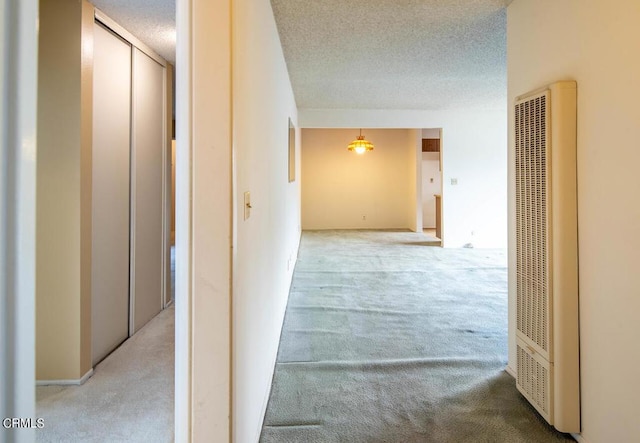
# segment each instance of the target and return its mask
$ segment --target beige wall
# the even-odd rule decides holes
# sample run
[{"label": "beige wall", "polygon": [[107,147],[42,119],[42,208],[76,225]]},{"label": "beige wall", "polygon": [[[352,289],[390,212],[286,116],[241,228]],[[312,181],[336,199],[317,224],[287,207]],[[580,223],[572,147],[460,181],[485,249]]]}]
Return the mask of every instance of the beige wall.
[{"label": "beige wall", "polygon": [[89,44],[84,44],[83,38],[90,40],[93,23],[93,10],[87,2],[42,0],[40,4],[38,111],[38,134],[36,252],[36,376],[38,380],[78,380],[91,369],[90,291],[91,285],[91,94],[91,74],[92,55]]},{"label": "beige wall", "polygon": [[[640,274],[636,271],[640,258],[640,201],[638,194],[640,183],[637,167],[640,162],[637,135],[640,112],[637,102],[640,95],[640,59],[636,56],[640,36],[640,1],[622,0],[616,2],[569,0],[515,0],[508,9],[508,50],[509,104],[513,104],[516,96],[558,80],[575,79],[578,85],[578,200],[580,298],[582,439],[587,442],[637,441],[640,431],[637,374],[640,358],[637,315],[640,310]],[[510,366],[515,369],[515,312],[510,310]],[[510,249],[510,307],[515,306],[514,266],[516,254],[512,245]],[[509,216],[510,237],[514,246],[514,218]],[[510,188],[510,214],[514,213],[514,193]],[[511,124],[509,146],[513,146],[513,129]],[[509,164],[513,163],[513,150],[509,149]],[[513,183],[514,172],[510,165],[510,182]],[[510,123],[514,119],[510,106]]]},{"label": "beige wall", "polygon": [[347,150],[347,145],[359,135],[359,129],[303,129],[302,137],[302,229],[357,229],[408,228],[415,225],[415,221],[411,225],[410,214],[415,218],[415,189],[416,131],[404,129],[363,129],[362,134],[375,145],[374,150],[360,155]]},{"label": "beige wall", "polygon": [[[233,272],[233,296],[232,321],[233,353],[232,369],[233,373],[233,441],[240,442],[258,441],[270,389],[291,277],[296,258],[300,233],[299,203],[300,195],[299,165],[295,182],[288,183],[288,118],[298,128],[296,106],[269,0],[238,0],[233,3],[233,94],[234,196],[235,204]],[[251,217],[244,221],[244,196],[245,191],[251,192]],[[296,135],[299,151],[300,129]]]}]

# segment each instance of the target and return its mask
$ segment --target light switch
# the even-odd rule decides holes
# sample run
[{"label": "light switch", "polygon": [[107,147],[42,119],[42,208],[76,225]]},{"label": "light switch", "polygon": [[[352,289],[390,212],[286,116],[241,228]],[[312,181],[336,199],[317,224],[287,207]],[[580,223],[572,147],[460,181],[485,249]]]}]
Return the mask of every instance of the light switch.
[{"label": "light switch", "polygon": [[244,220],[246,220],[250,217],[251,213],[251,208],[250,191],[249,193],[248,191],[244,193]]},{"label": "light switch", "polygon": [[458,183],[458,179],[456,178],[451,178],[451,185],[457,185]]}]

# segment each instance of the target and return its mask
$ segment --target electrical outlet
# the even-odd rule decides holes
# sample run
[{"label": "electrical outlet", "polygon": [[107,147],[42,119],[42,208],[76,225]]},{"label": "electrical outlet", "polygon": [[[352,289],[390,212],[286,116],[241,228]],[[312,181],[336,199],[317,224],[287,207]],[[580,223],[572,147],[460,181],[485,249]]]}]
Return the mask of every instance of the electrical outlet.
[{"label": "electrical outlet", "polygon": [[362,220],[366,220],[366,215],[363,215],[362,218]]},{"label": "electrical outlet", "polygon": [[451,178],[451,185],[457,185],[458,183],[458,179],[456,178]]}]

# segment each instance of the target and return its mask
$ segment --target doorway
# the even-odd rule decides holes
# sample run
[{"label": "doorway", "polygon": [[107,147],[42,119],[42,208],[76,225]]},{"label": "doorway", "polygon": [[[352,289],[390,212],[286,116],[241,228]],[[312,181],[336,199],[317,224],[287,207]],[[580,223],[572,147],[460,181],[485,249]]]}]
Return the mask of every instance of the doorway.
[{"label": "doorway", "polygon": [[422,129],[421,158],[421,191],[422,231],[440,241],[440,245],[442,245],[442,177],[441,137],[442,130],[439,128],[430,128],[426,129]]},{"label": "doorway", "polygon": [[[43,344],[50,354],[56,353],[62,369],[72,368],[71,374],[44,376],[49,381],[77,383],[84,380],[91,363],[91,296],[86,286],[87,267],[91,275],[91,250],[83,245],[91,244],[91,216],[86,217],[85,211],[91,212],[91,184],[84,181],[87,169],[91,175],[91,158],[81,151],[91,140],[91,131],[84,131],[86,118],[77,108],[85,102],[87,90],[73,94],[65,94],[70,89],[85,85],[86,65],[82,66],[82,81],[66,74],[89,53],[83,45],[74,45],[73,49],[84,50],[81,56],[65,57],[64,50],[54,54],[66,67],[38,75],[39,34],[43,29],[41,20],[39,31],[35,24],[50,10],[38,6],[38,1],[25,0],[17,2],[0,1],[0,20],[11,37],[8,41],[0,35],[0,46],[5,49],[0,56],[9,68],[1,76],[0,88],[4,96],[16,98],[0,106],[0,114],[11,130],[8,134],[2,133],[1,161],[10,173],[0,190],[0,206],[6,209],[0,218],[1,235],[10,241],[2,249],[2,280],[8,282],[4,289],[10,289],[7,304],[0,304],[0,323],[6,326],[0,345],[4,378],[0,406],[4,417],[37,417],[34,408],[36,368],[34,341],[37,334],[35,312],[37,286],[41,287],[47,295],[61,293],[66,298],[61,301],[50,295],[47,306],[37,308],[56,320],[39,332],[52,338],[61,334],[50,334],[48,328],[72,331],[55,345]],[[53,233],[54,244],[38,242],[36,184],[41,182],[36,166],[36,142],[39,163],[41,159],[40,144],[35,132],[40,120],[38,98],[58,108],[49,118],[55,137],[47,137],[50,145],[71,134],[76,137],[73,143],[60,143],[63,149],[52,149],[50,166],[59,172],[46,177],[57,181],[54,186],[48,186],[51,195],[67,189],[71,206],[61,199],[51,199],[50,213],[57,214],[63,222],[58,226],[50,222],[46,234]],[[38,261],[35,248],[37,242],[39,251],[48,250],[58,258],[52,260],[54,271],[61,267],[64,272],[50,272],[53,281],[73,280],[73,284],[61,292],[57,286],[36,285],[36,265]],[[44,77],[49,80],[48,86],[63,78],[62,86],[45,97],[40,97],[38,79]],[[20,439],[33,440],[34,426],[29,429],[5,430],[10,439],[14,434]],[[78,2],[67,2],[63,5],[51,2],[52,6],[64,11],[66,6],[78,7]],[[54,99],[61,96],[68,98],[72,109],[66,108]],[[84,169],[80,178],[77,170],[60,167],[70,165]],[[59,122],[70,120],[79,125],[69,128]],[[90,203],[83,206],[81,215],[78,202],[85,202],[88,194]],[[67,309],[67,301],[82,311]],[[64,353],[69,349],[76,353],[70,359]],[[69,232],[77,242],[67,241]],[[80,270],[67,271],[79,263]],[[71,258],[59,253],[58,249],[65,251]],[[59,16],[77,16],[61,12]],[[77,30],[69,27],[69,34]],[[68,47],[52,42],[60,48]],[[74,377],[79,370],[82,377]],[[88,4],[82,1],[82,9]]]},{"label": "doorway", "polygon": [[[88,285],[76,293],[83,298],[82,334],[75,328],[66,340],[44,344],[43,336],[60,338],[61,316],[40,306],[41,317],[53,325],[49,330],[42,327],[36,345],[61,354],[68,349],[75,350],[69,342],[77,337],[83,344],[81,358],[86,367],[77,368],[77,354],[63,358],[80,376],[70,371],[53,373],[49,354],[38,354],[42,370],[37,375],[38,413],[49,423],[43,437],[82,439],[81,432],[125,429],[124,422],[136,411],[128,429],[143,429],[142,413],[155,431],[171,432],[173,411],[173,309],[162,311],[165,306],[169,270],[170,134],[171,98],[168,75],[171,66],[87,2],[62,2],[68,9],[62,15],[54,2],[45,2],[47,7],[40,10],[40,55],[47,72],[62,70],[69,64],[60,54],[80,60],[79,52],[88,67],[81,81],[88,100],[75,101],[70,93],[60,94],[59,77],[41,75],[49,81],[40,85],[39,112],[57,123],[51,132],[64,132],[73,122],[71,113],[61,115],[48,95],[55,92],[69,99],[82,120],[87,137],[77,144],[67,143],[53,144],[47,131],[39,141],[39,154],[84,153],[83,162],[55,162],[39,156],[40,166],[58,180],[62,163],[70,172],[88,175],[88,182],[79,189],[86,190],[91,198],[78,201],[74,192],[70,198],[84,213],[88,212],[83,225],[82,250],[88,250],[88,259],[78,261],[89,269]],[[58,305],[68,293],[53,289],[39,300],[54,299]],[[60,217],[73,222],[77,212],[59,210]],[[41,269],[56,268],[55,260],[45,257]],[[51,214],[40,212],[41,225],[51,224]],[[66,36],[64,44],[51,44],[52,36]],[[67,309],[70,324],[76,311]],[[78,39],[79,45],[68,44],[71,38]],[[81,88],[72,81],[68,89]],[[59,230],[55,236],[64,238],[64,232]],[[64,280],[64,273],[57,273],[58,280]],[[79,9],[83,12],[81,21],[77,19]],[[78,388],[59,385],[84,385]]]}]

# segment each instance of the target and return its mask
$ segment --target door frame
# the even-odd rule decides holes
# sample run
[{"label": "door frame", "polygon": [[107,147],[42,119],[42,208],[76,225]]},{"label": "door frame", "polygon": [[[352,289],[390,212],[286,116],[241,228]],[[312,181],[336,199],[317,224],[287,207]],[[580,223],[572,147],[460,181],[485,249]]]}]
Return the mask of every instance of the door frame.
[{"label": "door frame", "polygon": [[[200,439],[232,441],[231,360],[231,304],[232,174],[231,0],[177,0],[177,102],[176,253],[176,322],[175,437],[177,443]],[[0,359],[5,376],[1,382],[0,411],[4,417],[35,418],[35,224],[38,7],[38,0],[0,0],[0,22],[12,31],[0,35],[0,59],[7,68],[0,75],[2,97],[13,91],[14,99],[3,101],[1,107],[0,155],[3,171],[0,183],[0,234],[4,240],[0,255],[0,287],[3,295],[0,310],[4,337],[0,344]],[[35,429],[15,430],[9,441],[27,442],[35,440]]]},{"label": "door frame", "polygon": [[232,0],[176,0],[177,43],[176,58],[176,214],[175,383],[175,442],[204,441],[231,442],[233,438],[231,385],[232,381],[232,305],[231,301],[233,221],[232,140],[233,115],[232,70]]},{"label": "door frame", "polygon": [[4,429],[4,417],[30,418],[35,422],[35,271],[36,154],[38,35],[38,0],[0,0],[0,21],[3,31],[0,35],[0,60],[3,68],[0,73],[0,128],[0,323],[0,363],[3,376],[0,382],[0,415],[3,420],[3,435],[7,435],[7,441],[26,442],[35,440],[35,430],[30,428],[18,428]]},{"label": "door frame", "polygon": [[422,190],[423,182],[422,182],[424,173],[422,165],[422,129],[438,129],[439,131],[440,148],[439,157],[440,170],[439,171],[441,184],[440,203],[440,212],[441,228],[440,247],[444,247],[444,237],[445,233],[444,222],[444,181],[444,148],[443,127],[434,127],[432,128],[418,128],[417,155],[417,168],[416,193],[418,197],[418,203],[416,207],[416,218],[419,222],[418,230],[417,231],[422,233],[424,228],[423,211],[422,207],[424,198]]}]

